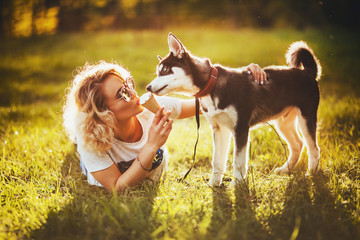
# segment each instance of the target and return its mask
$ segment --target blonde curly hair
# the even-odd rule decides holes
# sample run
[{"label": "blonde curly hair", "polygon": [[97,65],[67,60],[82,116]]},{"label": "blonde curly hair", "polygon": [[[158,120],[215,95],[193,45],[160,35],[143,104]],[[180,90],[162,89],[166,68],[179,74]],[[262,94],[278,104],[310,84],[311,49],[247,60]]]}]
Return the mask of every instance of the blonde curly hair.
[{"label": "blonde curly hair", "polygon": [[[103,152],[111,148],[114,137],[114,131],[116,120],[112,111],[108,109],[105,103],[105,99],[101,91],[103,82],[109,74],[114,74],[118,76],[122,79],[126,79],[127,77],[131,77],[129,72],[119,65],[115,63],[108,63],[104,61],[100,61],[95,64],[86,63],[84,66],[77,69],[77,74],[72,82],[71,86],[67,89],[67,93],[65,97],[65,104],[63,108],[63,124],[67,134],[71,141],[75,143],[82,144],[89,149],[99,152]],[[84,142],[78,142],[81,138]]]}]

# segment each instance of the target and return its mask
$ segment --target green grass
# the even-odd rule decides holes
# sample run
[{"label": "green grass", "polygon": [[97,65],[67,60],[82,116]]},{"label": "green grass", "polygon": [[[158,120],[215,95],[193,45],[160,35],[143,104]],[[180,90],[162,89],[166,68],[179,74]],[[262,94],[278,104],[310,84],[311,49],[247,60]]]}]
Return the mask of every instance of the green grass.
[{"label": "green grass", "polygon": [[[205,184],[211,173],[212,140],[209,125],[202,116],[196,165],[184,184],[176,182],[191,165],[192,152],[196,134],[195,119],[176,121],[167,144],[170,154],[169,170],[165,179],[156,185],[145,184],[118,194],[110,194],[100,188],[89,186],[79,170],[79,164],[74,154],[75,148],[65,137],[61,121],[61,110],[63,95],[76,67],[102,59],[116,61],[131,70],[137,84],[139,94],[143,93],[147,83],[153,79],[158,54],[162,56],[167,55],[167,31],[136,31],[88,33],[71,34],[25,39],[0,40],[0,127],[0,193],[1,197],[0,220],[0,239],[32,238],[37,239],[272,239],[360,239],[360,233],[360,84],[358,80],[360,59],[359,34],[330,29],[324,30],[315,29],[302,32],[291,30],[257,30],[171,29],[195,55],[209,57],[215,62],[234,67],[256,62],[262,66],[285,63],[284,54],[290,43],[297,40],[305,40],[314,50],[322,64],[324,73],[320,82],[321,100],[319,111],[319,145],[321,149],[321,173],[311,177],[305,177],[307,161],[305,152],[294,173],[289,176],[278,176],[273,173],[274,168],[285,162],[285,152],[274,131],[267,126],[251,131],[250,169],[246,183],[231,189],[227,181],[222,188],[212,188]],[[231,176],[232,152],[229,156],[227,176]]]}]

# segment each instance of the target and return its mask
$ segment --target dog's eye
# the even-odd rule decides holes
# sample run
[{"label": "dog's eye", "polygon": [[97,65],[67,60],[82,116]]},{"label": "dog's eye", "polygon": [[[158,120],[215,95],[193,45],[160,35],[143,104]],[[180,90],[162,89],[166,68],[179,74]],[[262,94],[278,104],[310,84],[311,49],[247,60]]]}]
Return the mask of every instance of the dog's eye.
[{"label": "dog's eye", "polygon": [[166,66],[163,66],[161,70],[162,75],[163,74],[168,72],[169,70],[170,69]]}]

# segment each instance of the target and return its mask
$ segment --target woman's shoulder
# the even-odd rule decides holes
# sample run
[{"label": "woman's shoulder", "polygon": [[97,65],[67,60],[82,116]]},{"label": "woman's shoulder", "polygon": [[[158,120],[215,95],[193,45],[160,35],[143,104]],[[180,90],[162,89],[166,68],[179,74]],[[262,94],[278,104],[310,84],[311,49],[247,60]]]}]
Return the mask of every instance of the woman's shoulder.
[{"label": "woman's shoulder", "polygon": [[99,152],[95,151],[78,142],[77,148],[77,152],[79,153],[81,159],[85,165],[87,170],[91,172],[102,170],[107,168],[111,166],[113,162],[111,160],[109,156],[106,152]]},{"label": "woman's shoulder", "polygon": [[86,145],[82,138],[78,138],[77,141],[77,151],[82,157],[97,158],[103,158],[107,155],[105,151],[103,152],[96,151],[93,149],[87,144]]}]

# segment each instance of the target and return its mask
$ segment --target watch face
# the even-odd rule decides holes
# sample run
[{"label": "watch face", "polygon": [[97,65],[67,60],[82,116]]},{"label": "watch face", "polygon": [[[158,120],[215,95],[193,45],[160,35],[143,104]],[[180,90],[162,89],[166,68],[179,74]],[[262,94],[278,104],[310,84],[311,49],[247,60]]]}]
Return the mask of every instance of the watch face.
[{"label": "watch face", "polygon": [[162,163],[163,157],[163,153],[164,153],[163,149],[158,149],[158,150],[155,156],[152,166],[150,171],[156,168]]}]

